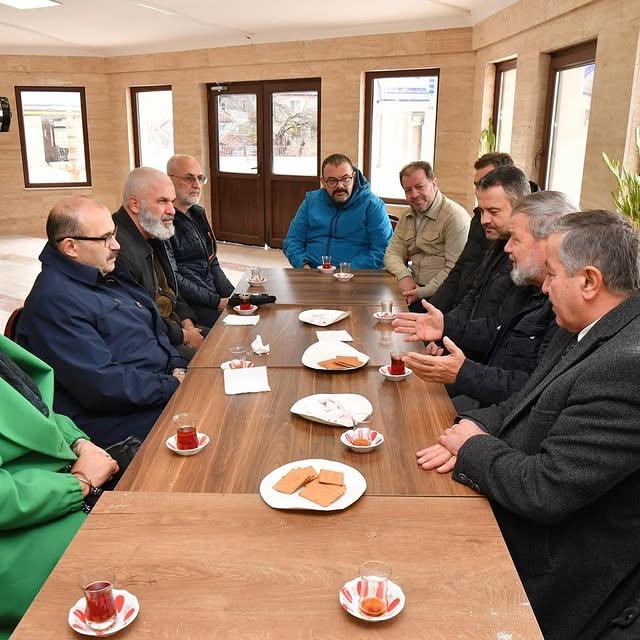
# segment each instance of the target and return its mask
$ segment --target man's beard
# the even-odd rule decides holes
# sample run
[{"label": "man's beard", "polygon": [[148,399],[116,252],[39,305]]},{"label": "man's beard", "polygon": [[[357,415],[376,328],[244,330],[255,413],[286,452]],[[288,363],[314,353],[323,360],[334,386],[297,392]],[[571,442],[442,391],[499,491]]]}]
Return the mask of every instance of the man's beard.
[{"label": "man's beard", "polygon": [[173,222],[167,227],[163,222],[155,217],[148,210],[141,208],[139,215],[139,222],[144,231],[148,233],[152,237],[161,240],[168,240],[174,235],[175,231]]},{"label": "man's beard", "polygon": [[544,270],[539,264],[535,264],[530,260],[519,265],[513,263],[511,274],[511,279],[516,286],[524,286],[537,283],[539,281],[544,279]]}]

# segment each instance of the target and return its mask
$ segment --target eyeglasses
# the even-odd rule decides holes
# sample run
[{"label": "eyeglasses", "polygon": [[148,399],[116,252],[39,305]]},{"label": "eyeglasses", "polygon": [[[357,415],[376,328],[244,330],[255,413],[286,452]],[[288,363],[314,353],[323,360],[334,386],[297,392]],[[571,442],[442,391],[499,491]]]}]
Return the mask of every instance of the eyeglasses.
[{"label": "eyeglasses", "polygon": [[350,186],[355,172],[349,175],[345,175],[339,178],[335,178],[331,177],[327,178],[323,178],[324,182],[328,187],[332,188],[336,187],[340,183],[346,186]]},{"label": "eyeglasses", "polygon": [[171,174],[167,174],[171,177],[175,177],[189,183],[193,183],[198,182],[203,185],[207,184],[208,180],[207,176],[202,174],[198,175],[188,174],[185,176],[180,176]]},{"label": "eyeglasses", "polygon": [[118,228],[116,225],[113,231],[102,236],[95,237],[83,236],[66,236],[56,239],[55,242],[57,243],[61,242],[67,238],[75,240],[92,241],[102,241],[107,248],[116,238]]}]

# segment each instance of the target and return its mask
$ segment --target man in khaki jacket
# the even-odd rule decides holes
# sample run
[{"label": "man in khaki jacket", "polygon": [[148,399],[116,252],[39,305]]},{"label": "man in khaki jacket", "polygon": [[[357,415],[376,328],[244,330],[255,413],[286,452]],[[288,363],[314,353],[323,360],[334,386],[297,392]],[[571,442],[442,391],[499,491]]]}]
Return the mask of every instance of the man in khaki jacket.
[{"label": "man in khaki jacket", "polygon": [[410,209],[400,220],[386,250],[384,261],[384,267],[398,279],[398,284],[408,305],[432,295],[438,288],[454,265],[466,242],[471,218],[462,206],[444,196],[438,189],[437,182],[430,164],[421,160],[407,165],[400,172],[400,179]]}]

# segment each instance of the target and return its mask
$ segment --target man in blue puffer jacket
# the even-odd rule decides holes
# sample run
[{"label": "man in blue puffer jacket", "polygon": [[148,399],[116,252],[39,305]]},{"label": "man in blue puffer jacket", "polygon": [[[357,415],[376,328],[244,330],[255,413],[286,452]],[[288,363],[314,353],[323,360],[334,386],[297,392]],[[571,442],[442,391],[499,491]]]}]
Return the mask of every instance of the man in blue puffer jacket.
[{"label": "man in blue puffer jacket", "polygon": [[316,267],[322,264],[322,255],[329,255],[336,266],[341,262],[350,262],[353,269],[383,269],[383,256],[393,231],[383,201],[372,193],[368,181],[346,155],[332,154],[322,162],[322,188],[307,193],[290,225],[284,244],[284,252],[293,268]]}]

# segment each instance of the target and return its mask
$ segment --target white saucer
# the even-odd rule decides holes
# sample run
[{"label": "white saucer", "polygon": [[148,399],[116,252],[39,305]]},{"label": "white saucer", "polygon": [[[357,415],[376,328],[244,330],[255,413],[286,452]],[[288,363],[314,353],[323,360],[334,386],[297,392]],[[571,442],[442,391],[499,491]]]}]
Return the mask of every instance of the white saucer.
[{"label": "white saucer", "polygon": [[256,279],[248,278],[247,281],[250,286],[253,286],[258,287],[262,286],[267,282],[267,278],[262,278]]},{"label": "white saucer", "polygon": [[387,620],[397,616],[404,607],[406,602],[405,595],[399,585],[389,579],[388,610],[380,616],[374,617],[368,616],[359,610],[359,585],[361,578],[358,577],[344,584],[339,593],[339,601],[342,607],[351,615],[367,622],[379,622]]},{"label": "white saucer", "polygon": [[192,456],[198,453],[208,445],[209,441],[209,436],[201,432],[197,432],[199,445],[197,448],[185,450],[178,449],[176,442],[177,436],[175,435],[170,436],[166,441],[167,448],[181,456]]},{"label": "white saucer", "polygon": [[69,611],[68,618],[69,625],[77,632],[83,635],[102,637],[113,635],[130,624],[138,615],[140,608],[137,597],[125,590],[117,589],[113,589],[117,612],[116,621],[112,626],[105,630],[97,631],[88,626],[85,618],[86,600],[83,596]]},{"label": "white saucer", "polygon": [[[229,360],[222,363],[221,363],[220,367],[222,370],[226,370],[231,368],[230,365],[232,361],[233,360]],[[247,366],[244,368],[252,368],[255,364],[251,361],[247,361]]]},{"label": "white saucer", "polygon": [[389,373],[389,365],[383,365],[378,369],[381,374],[388,380],[394,382],[398,382],[403,380],[408,377],[413,373],[411,369],[405,366],[405,373],[401,375],[393,375]]},{"label": "white saucer", "polygon": [[325,273],[332,273],[336,270],[336,266],[334,265],[332,265],[330,269],[324,269],[321,264],[315,268],[318,270]]},{"label": "white saucer", "polygon": [[384,438],[382,434],[376,430],[371,429],[371,435],[372,439],[371,444],[367,446],[355,445],[351,440],[356,429],[352,429],[342,433],[340,437],[340,441],[351,450],[358,453],[365,453],[373,450],[384,442]]},{"label": "white saucer", "polygon": [[251,305],[250,309],[242,310],[240,309],[240,305],[238,305],[233,307],[234,311],[240,315],[243,316],[247,316],[251,315],[256,311],[258,307],[255,305]]},{"label": "white saucer", "polygon": [[373,317],[380,322],[385,324],[390,323],[396,318],[396,314],[394,313],[389,314],[391,315],[383,315],[382,312],[378,311],[378,312],[373,313]]},{"label": "white saucer", "polygon": [[333,274],[333,277],[341,281],[347,281],[354,277],[354,273],[345,273],[337,272]]}]

